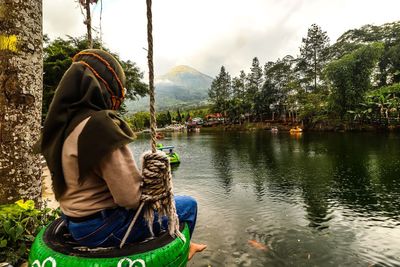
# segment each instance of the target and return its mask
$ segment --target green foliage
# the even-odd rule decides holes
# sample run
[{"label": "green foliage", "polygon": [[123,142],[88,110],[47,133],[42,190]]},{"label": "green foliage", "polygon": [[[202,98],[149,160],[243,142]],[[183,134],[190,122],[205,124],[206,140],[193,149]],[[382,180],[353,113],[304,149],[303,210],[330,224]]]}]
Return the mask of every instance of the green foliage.
[{"label": "green foliage", "polygon": [[146,84],[141,81],[143,78],[143,73],[136,64],[136,63],[129,60],[125,61],[120,60],[122,68],[123,68],[125,73],[126,79],[126,87],[127,91],[126,98],[132,100],[134,100],[140,97],[146,96],[148,92],[148,88],[147,84]]},{"label": "green foliage", "polygon": [[331,103],[331,112],[337,114],[343,120],[348,110],[354,110],[357,105],[362,102],[365,92],[371,88],[371,74],[383,50],[383,43],[376,43],[371,45],[367,45],[360,48],[351,53],[346,55],[341,58],[330,63],[326,69],[326,75],[330,82],[331,93],[330,97]]},{"label": "green foliage", "polygon": [[150,127],[150,116],[149,112],[138,112],[134,114],[125,118],[125,119],[131,128],[135,131],[139,131]]},{"label": "green foliage", "polygon": [[302,39],[299,56],[295,58],[289,55],[275,61],[267,62],[264,66],[264,76],[261,75],[258,58],[253,59],[250,73],[241,72],[239,77],[235,77],[228,83],[224,83],[224,77],[230,77],[226,69],[222,67],[220,73],[214,80],[209,92],[209,99],[212,104],[211,112],[221,112],[230,122],[239,123],[245,119],[256,121],[280,119],[284,121],[290,120],[294,122],[301,120],[305,124],[312,127],[315,123],[340,124],[344,122],[353,121],[371,123],[379,122],[387,125],[400,123],[398,85],[400,81],[400,21],[377,26],[367,25],[360,28],[348,31],[341,36],[335,44],[329,47],[329,39],[326,32],[322,31],[318,25],[313,24],[308,30],[307,36]]},{"label": "green foliage", "polygon": [[177,115],[175,119],[177,122],[181,122],[182,121],[182,117],[179,108],[177,111]]},{"label": "green foliage", "polygon": [[212,105],[211,111],[223,113],[227,120],[236,123],[240,123],[245,119],[256,121],[279,119],[285,121],[289,119],[293,122],[301,121],[306,125],[311,127],[317,123],[324,123],[333,125],[356,121],[364,123],[378,123],[387,125],[400,123],[399,105],[400,99],[397,89],[400,82],[400,21],[377,26],[367,25],[357,29],[351,30],[342,35],[335,44],[329,47],[329,39],[326,33],[319,26],[314,24],[309,28],[307,37],[303,38],[299,56],[295,58],[289,55],[275,61],[267,62],[264,66],[264,76],[260,75],[259,59],[254,58],[251,66],[250,73],[241,72],[239,76],[230,80],[230,76],[226,69],[222,66],[220,73],[214,80],[209,92],[209,99]]},{"label": "green foliage", "polygon": [[269,81],[265,82],[261,91],[256,95],[254,103],[255,105],[255,110],[258,115],[265,117],[271,117],[272,119],[272,113],[277,111],[279,108],[279,98],[281,94],[279,94],[279,90],[277,86]]},{"label": "green foliage", "polygon": [[17,264],[23,259],[27,259],[29,253],[29,249],[35,237],[40,230],[59,215],[58,211],[47,208],[41,209],[35,209],[35,203],[31,200],[27,200],[25,203],[22,199],[13,204],[0,206],[0,262],[7,262],[13,264]]},{"label": "green foliage", "polygon": [[379,60],[378,67],[379,67],[375,77],[372,77],[378,86],[384,86],[390,84],[400,82],[400,76],[398,72],[400,68],[400,47],[399,43],[400,39],[400,23],[398,20],[397,22],[387,23],[380,26],[366,25],[358,29],[353,29],[344,33],[331,48],[330,53],[332,58],[337,59],[345,55],[353,52],[364,45],[379,42],[384,43],[384,51],[382,56]]},{"label": "green foliage", "polygon": [[231,96],[231,78],[230,74],[226,71],[224,66],[222,66],[219,75],[213,80],[210,88],[208,93],[210,101],[212,102],[212,108],[214,112],[224,113],[227,112],[229,100]]},{"label": "green foliage", "polygon": [[169,111],[165,112],[163,112],[157,113],[157,119],[156,117],[157,123],[157,127],[161,128],[171,124],[172,122],[171,117],[169,113]]},{"label": "green foliage", "polygon": [[[50,42],[46,35],[44,38],[44,65],[43,88],[42,118],[45,118],[47,114],[49,106],[53,97],[58,84],[65,72],[71,65],[73,56],[80,51],[85,49],[88,47],[88,43],[87,39],[82,37],[80,38],[67,37],[66,39],[58,38]],[[141,81],[143,74],[134,62],[120,60],[116,54],[103,47],[103,49],[114,55],[120,62],[125,72],[126,78],[127,99],[133,100],[145,96],[148,92],[147,85]],[[94,40],[93,48],[100,48],[100,44],[98,40]],[[125,113],[125,105],[123,104],[120,109],[121,113]]]},{"label": "green foliage", "polygon": [[327,97],[324,91],[317,91],[309,93],[303,91],[299,92],[298,99],[300,105],[299,112],[299,118],[307,124],[313,124],[324,121],[328,120],[328,106]]},{"label": "green foliage", "polygon": [[236,121],[240,122],[246,112],[249,112],[252,108],[252,104],[254,96],[249,93],[248,90],[249,85],[247,76],[245,72],[241,70],[239,77],[234,77],[232,81],[232,99],[228,103],[228,116],[231,121]]},{"label": "green foliage", "polygon": [[400,111],[400,82],[389,86],[385,86],[367,93],[364,102],[354,111],[350,111],[350,113],[354,114],[356,118],[363,120],[368,119],[374,119],[388,126],[392,122],[399,123]]},{"label": "green foliage", "polygon": [[[181,114],[179,109],[175,112],[166,111],[164,112],[160,112],[156,113],[157,127],[160,128],[170,125],[174,120],[178,123],[182,123],[186,121],[191,117],[192,118],[199,117],[204,119],[206,115],[210,113],[209,108],[203,108],[199,108],[185,111],[187,112]],[[132,130],[136,131],[140,131],[146,129],[150,127],[150,116],[149,112],[138,112],[132,115],[126,116],[125,115],[125,119],[128,123]]]},{"label": "green foliage", "polygon": [[294,69],[294,65],[295,59],[289,55],[282,59],[278,59],[276,62],[267,62],[264,67],[265,82],[259,96],[255,99],[257,109],[258,111],[273,117],[271,113],[281,113],[283,114],[290,110],[297,110],[297,94],[300,88],[300,82]]},{"label": "green foliage", "polygon": [[204,119],[206,115],[210,113],[210,109],[209,108],[205,108],[204,107],[200,108],[192,109],[188,110],[188,114],[189,114],[194,118],[198,117]]},{"label": "green foliage", "polygon": [[251,67],[250,72],[247,77],[246,92],[251,95],[249,96],[254,96],[256,93],[260,91],[263,84],[263,74],[259,61],[257,57],[255,57],[252,62],[252,66]]},{"label": "green foliage", "polygon": [[302,44],[300,48],[300,55],[298,63],[298,69],[302,74],[302,81],[305,85],[306,92],[309,89],[316,90],[319,83],[323,68],[324,68],[328,60],[329,52],[329,38],[326,32],[322,31],[321,27],[313,23],[308,30],[307,37],[302,39]]}]

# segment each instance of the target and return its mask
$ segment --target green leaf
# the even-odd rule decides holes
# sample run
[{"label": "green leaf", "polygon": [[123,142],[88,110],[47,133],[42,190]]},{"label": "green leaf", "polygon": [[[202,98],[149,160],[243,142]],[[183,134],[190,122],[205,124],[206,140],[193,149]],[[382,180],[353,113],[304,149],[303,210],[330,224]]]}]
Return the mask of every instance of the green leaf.
[{"label": "green leaf", "polygon": [[12,227],[12,223],[8,220],[6,220],[5,222],[4,220],[3,227],[5,232],[8,233],[9,233],[9,232]]},{"label": "green leaf", "polygon": [[20,207],[25,210],[33,210],[35,208],[35,204],[33,200],[28,200],[25,202],[22,200],[18,200],[18,201],[14,203],[16,204]]},{"label": "green leaf", "polygon": [[0,240],[0,248],[3,248],[7,246],[7,240],[3,239],[4,240]]},{"label": "green leaf", "polygon": [[18,239],[19,239],[19,238],[22,234],[24,232],[24,228],[19,224],[18,223],[15,227],[15,238]]}]

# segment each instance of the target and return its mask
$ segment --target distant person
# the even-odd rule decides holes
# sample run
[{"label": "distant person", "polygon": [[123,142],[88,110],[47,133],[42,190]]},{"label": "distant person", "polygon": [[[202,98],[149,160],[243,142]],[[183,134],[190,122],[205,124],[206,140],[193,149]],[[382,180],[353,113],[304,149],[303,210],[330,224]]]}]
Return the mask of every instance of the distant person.
[{"label": "distant person", "polygon": [[[101,50],[92,49],[80,52],[73,58],[73,62],[61,80],[49,109],[44,125],[41,148],[51,172],[54,192],[72,237],[81,245],[91,247],[119,246],[140,202],[142,178],[128,144],[133,141],[133,133],[127,124],[116,112],[122,104],[125,94],[125,75],[118,61],[110,54]],[[188,223],[191,237],[195,227],[197,213],[197,202],[190,196],[176,196],[175,201],[179,220]],[[127,240],[128,244],[149,238],[150,232],[141,213]],[[190,246],[189,259],[197,252],[204,250],[207,246],[191,242]],[[161,229],[167,227],[167,219],[163,218],[161,228],[157,221],[154,222],[154,233],[159,233]]]}]

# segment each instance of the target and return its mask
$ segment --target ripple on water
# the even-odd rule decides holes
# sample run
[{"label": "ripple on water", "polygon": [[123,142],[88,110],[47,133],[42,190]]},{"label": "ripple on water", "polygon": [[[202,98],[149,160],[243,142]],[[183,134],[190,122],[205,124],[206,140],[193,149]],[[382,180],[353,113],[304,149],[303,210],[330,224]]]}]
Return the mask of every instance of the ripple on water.
[{"label": "ripple on water", "polygon": [[[398,146],[400,139],[389,146],[369,146],[370,142],[381,141],[369,138],[360,143],[358,138],[347,135],[326,135],[313,138],[311,133],[298,140],[294,140],[285,135],[268,136],[263,134],[229,133],[202,134],[198,135],[175,134],[168,142],[175,145],[183,161],[173,172],[175,192],[194,196],[199,202],[198,222],[194,235],[194,240],[208,244],[208,249],[194,258],[188,266],[361,266],[400,266],[400,200],[400,180],[397,176],[400,169],[400,162],[389,148]],[[382,142],[391,141],[380,136]],[[148,148],[148,140],[142,146]]]}]

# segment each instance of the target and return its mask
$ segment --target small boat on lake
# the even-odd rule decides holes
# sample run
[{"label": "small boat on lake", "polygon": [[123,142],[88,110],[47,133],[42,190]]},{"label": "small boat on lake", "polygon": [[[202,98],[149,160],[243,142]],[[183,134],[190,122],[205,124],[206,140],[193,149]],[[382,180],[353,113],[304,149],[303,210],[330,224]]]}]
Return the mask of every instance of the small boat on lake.
[{"label": "small boat on lake", "polygon": [[165,137],[163,133],[159,132],[157,132],[156,135],[156,139],[161,140],[159,139],[164,139],[164,137]]},{"label": "small boat on lake", "polygon": [[291,128],[290,131],[291,135],[293,133],[294,134],[298,133],[302,133],[302,128],[301,128],[298,126],[294,127],[296,128]]},{"label": "small boat on lake", "polygon": [[174,147],[175,146],[164,146],[164,145],[160,143],[158,144],[157,145],[157,149],[166,153],[169,158],[170,162],[170,164],[176,164],[180,163],[180,159],[179,154],[173,151]]}]

